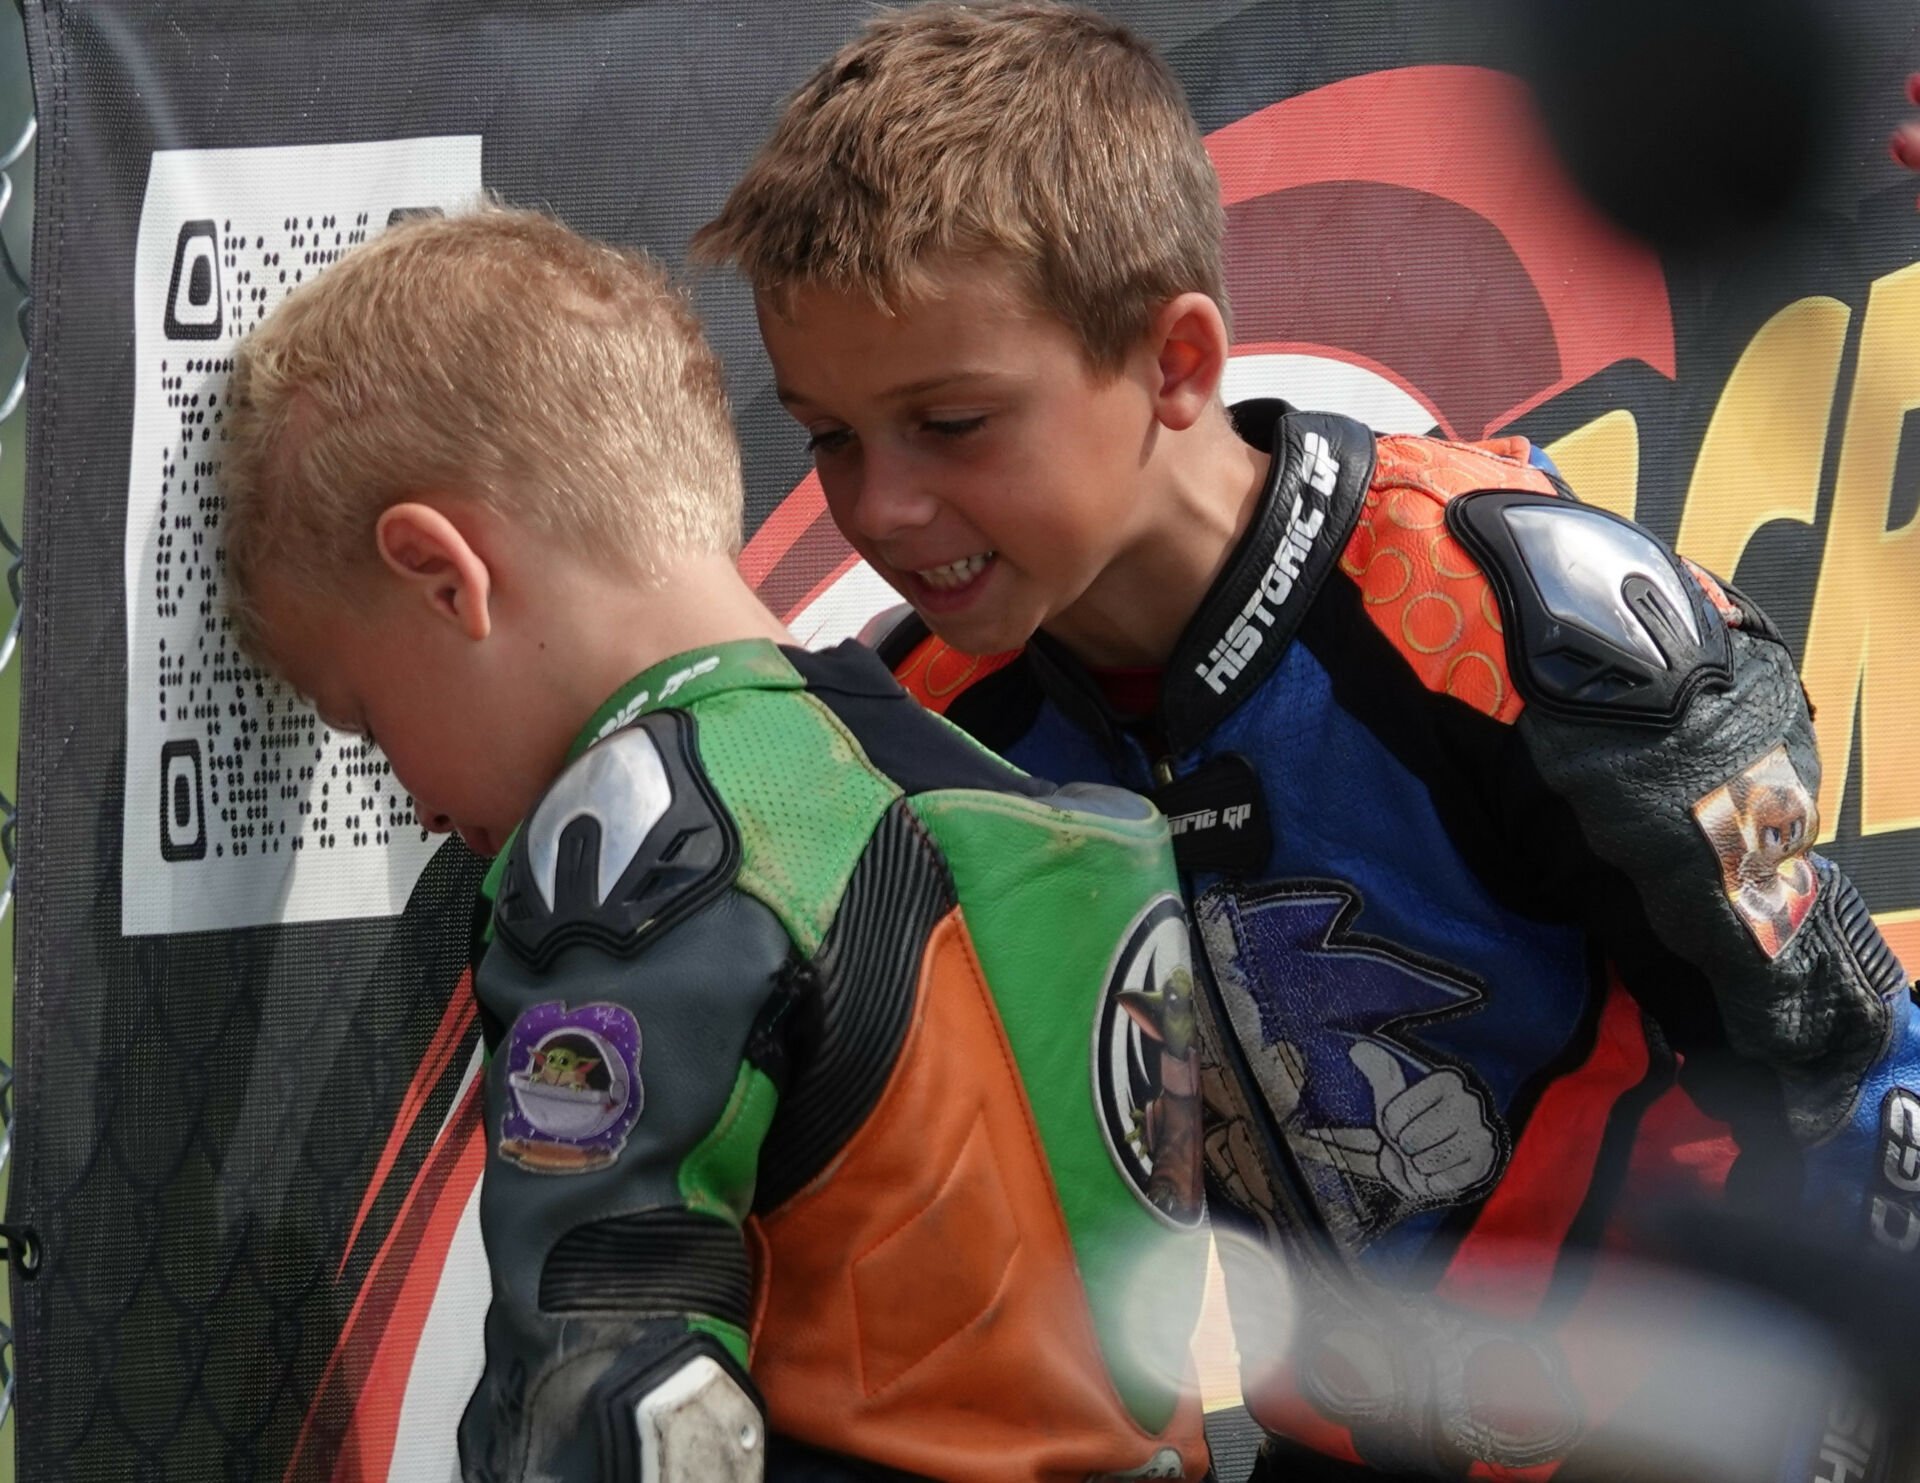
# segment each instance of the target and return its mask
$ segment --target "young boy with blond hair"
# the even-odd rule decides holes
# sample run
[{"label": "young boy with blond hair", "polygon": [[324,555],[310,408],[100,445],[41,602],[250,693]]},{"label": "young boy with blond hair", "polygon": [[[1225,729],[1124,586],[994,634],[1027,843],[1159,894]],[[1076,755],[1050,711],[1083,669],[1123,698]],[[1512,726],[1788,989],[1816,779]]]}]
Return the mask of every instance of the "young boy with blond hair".
[{"label": "young boy with blond hair", "polygon": [[491,854],[489,939],[473,976],[488,1053],[481,1225],[493,1278],[484,1373],[459,1430],[466,1479],[710,1483],[727,1480],[1200,1478],[1207,1455],[1181,1349],[1196,1317],[1204,1253],[1188,932],[1163,820],[1135,796],[1095,786],[1056,790],[1008,767],[914,704],[865,649],[799,650],[735,572],[743,492],[720,370],[690,311],[653,264],[529,213],[493,209],[397,226],[289,296],[238,351],[223,470],[231,609],[249,651],[338,727],[377,740],[428,826]]},{"label": "young boy with blond hair", "polygon": [[[1029,1],[971,6],[937,2],[880,15],[800,87],[695,252],[737,265],[752,286],[781,401],[807,432],[829,509],[855,548],[916,610],[881,645],[909,688],[1025,769],[1149,790],[1168,816],[1212,974],[1201,1006],[1212,1214],[1285,1263],[1223,1248],[1249,1406],[1272,1435],[1263,1465],[1274,1478],[1336,1477],[1363,1470],[1484,1476],[1577,1463],[1660,1383],[1592,1367],[1560,1326],[1607,1294],[1566,1251],[1610,1241],[1657,1196],[1718,1193],[1783,1161],[1820,1218],[1899,1251],[1920,1248],[1920,1069],[1905,977],[1842,871],[1813,852],[1820,761],[1790,652],[1757,607],[1629,522],[1576,503],[1542,454],[1518,436],[1474,444],[1376,434],[1348,418],[1219,397],[1230,348],[1218,182],[1177,82],[1144,41],[1099,14]],[[968,666],[968,686],[926,684]]]}]

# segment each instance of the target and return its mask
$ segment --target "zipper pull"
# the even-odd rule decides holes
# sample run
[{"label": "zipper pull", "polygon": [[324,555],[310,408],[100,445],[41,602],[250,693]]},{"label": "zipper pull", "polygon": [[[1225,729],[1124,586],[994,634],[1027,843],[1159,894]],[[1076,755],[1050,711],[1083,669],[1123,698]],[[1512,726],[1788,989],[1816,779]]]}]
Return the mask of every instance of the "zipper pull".
[{"label": "zipper pull", "polygon": [[1152,764],[1152,775],[1156,787],[1164,787],[1173,782],[1175,777],[1173,761],[1170,757],[1162,757]]}]

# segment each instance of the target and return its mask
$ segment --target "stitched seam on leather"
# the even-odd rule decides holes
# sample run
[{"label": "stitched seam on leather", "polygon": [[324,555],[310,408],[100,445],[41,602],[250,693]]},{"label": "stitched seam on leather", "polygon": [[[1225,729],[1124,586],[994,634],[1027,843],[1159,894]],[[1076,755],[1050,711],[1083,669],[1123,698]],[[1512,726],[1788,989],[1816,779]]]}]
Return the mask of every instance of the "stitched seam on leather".
[{"label": "stitched seam on leather", "polygon": [[996,1287],[974,1314],[878,1390],[867,1389],[864,1348],[860,1353],[861,1382],[863,1393],[871,1400],[899,1384],[950,1345],[965,1335],[982,1315],[993,1308],[1010,1281],[1013,1255],[1019,1252],[1022,1241],[1017,1237]]},{"label": "stitched seam on leather", "polygon": [[[911,1019],[895,1060],[894,1070],[875,1105],[839,1152],[809,1185],[789,1196],[778,1208],[764,1213],[763,1226],[771,1232],[814,1200],[824,1198],[832,1188],[834,1175],[854,1146],[889,1109],[900,1068],[909,1064],[915,1052],[925,1019],[925,948],[923,944],[920,978],[916,985]],[[957,912],[957,907],[943,915],[928,938],[930,942],[942,923]]]},{"label": "stitched seam on leather", "polygon": [[[1099,1360],[1103,1394],[1139,1437],[1158,1441],[1158,1436],[1141,1427],[1118,1389],[1092,1316],[1072,1237],[1026,1092],[1025,1083],[1020,1074],[996,1006],[977,961],[969,934],[961,942],[969,976],[991,1018],[1002,1061],[1017,1095],[1022,1121],[1038,1172],[1045,1182],[1055,1231],[1078,1283],[1079,1310],[1086,1326],[1082,1336]],[[965,928],[964,910],[956,906],[954,915]],[[1017,1253],[1021,1243],[1017,1240],[1012,1252]]]},{"label": "stitched seam on leather", "polygon": [[[987,1155],[1004,1190],[1005,1185],[990,1128],[986,1128],[985,1104],[981,1102],[966,1137],[961,1139],[949,1170],[936,1190],[910,1214],[904,1217],[891,1229],[864,1248],[847,1265],[845,1279],[850,1310],[858,1313],[858,1298],[853,1286],[855,1269],[860,1261],[873,1253],[933,1206],[957,1176],[960,1161],[975,1127],[984,1129]],[[1012,1064],[997,1011],[982,977],[966,931],[964,914],[956,904],[937,926],[929,941],[949,923],[961,949],[962,965],[991,1016],[1003,1064],[1019,1086],[1017,1069]],[[871,1397],[889,1388],[870,1389],[867,1382],[865,1345],[856,1344],[856,1359],[862,1393]],[[968,1325],[962,1325],[914,1364],[903,1370],[890,1384],[895,1384],[965,1330]],[[1013,1258],[1023,1244],[1016,1225],[1016,1238],[994,1293],[995,1298],[1005,1286]],[[915,1026],[910,1036],[919,1030],[920,1008],[927,996],[923,991],[916,996]],[[1030,1141],[1033,1137],[1030,1111],[1027,1120]],[[923,955],[923,984],[925,980],[926,961]],[[904,1046],[901,1061],[907,1059]],[[1053,1205],[1058,1212],[1057,1196]]]},{"label": "stitched seam on leather", "polygon": [[[1052,1172],[1027,1099],[1024,1084],[1000,1019],[998,1009],[978,963],[966,926],[964,909],[956,907],[955,916],[961,930],[960,944],[968,976],[982,1005],[989,1015],[1002,1066],[1017,1097],[1023,1131],[1037,1168],[1045,1178],[1057,1232],[1069,1253],[1073,1250],[1071,1238],[1053,1183]],[[989,1150],[998,1168],[998,1154],[989,1141]]]},{"label": "stitched seam on leather", "polygon": [[754,1290],[747,1335],[749,1367],[758,1351],[773,1286],[772,1243],[759,1216],[751,1214],[742,1225],[742,1235],[746,1243]]},{"label": "stitched seam on leather", "polygon": [[[977,1128],[983,1133],[989,1159],[999,1171],[990,1128],[986,1126],[986,1108],[982,1103],[955,1153],[953,1162],[942,1182],[928,1198],[884,1235],[875,1239],[847,1264],[847,1279],[852,1309],[858,1313],[858,1296],[852,1290],[855,1270],[861,1261],[876,1252],[937,1204],[960,1171],[960,1161]],[[977,1310],[947,1336],[906,1367],[887,1384],[875,1389],[867,1384],[865,1345],[855,1346],[862,1393],[872,1398],[898,1383],[962,1334],[994,1301],[1005,1287],[1011,1270],[1013,1257],[1023,1244],[1016,1227],[1015,1241],[994,1291]]]}]

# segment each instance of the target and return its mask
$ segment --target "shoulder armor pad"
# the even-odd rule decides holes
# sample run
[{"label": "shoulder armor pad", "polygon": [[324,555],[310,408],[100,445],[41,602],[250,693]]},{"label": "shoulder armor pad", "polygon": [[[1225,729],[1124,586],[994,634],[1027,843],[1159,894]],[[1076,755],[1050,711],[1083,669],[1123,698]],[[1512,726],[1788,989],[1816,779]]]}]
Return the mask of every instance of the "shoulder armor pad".
[{"label": "shoulder armor pad", "polygon": [[1447,525],[1478,561],[1494,588],[1505,624],[1509,666],[1515,683],[1529,702],[1551,712],[1592,719],[1671,726],[1701,685],[1730,683],[1733,661],[1725,624],[1674,555],[1647,531],[1609,512],[1548,495],[1492,490],[1463,495],[1446,506]]},{"label": "shoulder armor pad", "polygon": [[565,770],[536,807],[513,845],[496,902],[496,935],[535,970],[544,969],[564,946],[583,941],[615,954],[632,953],[646,938],[710,900],[731,883],[741,858],[737,832],[700,768],[693,751],[693,719],[682,711],[654,711],[592,746]]}]

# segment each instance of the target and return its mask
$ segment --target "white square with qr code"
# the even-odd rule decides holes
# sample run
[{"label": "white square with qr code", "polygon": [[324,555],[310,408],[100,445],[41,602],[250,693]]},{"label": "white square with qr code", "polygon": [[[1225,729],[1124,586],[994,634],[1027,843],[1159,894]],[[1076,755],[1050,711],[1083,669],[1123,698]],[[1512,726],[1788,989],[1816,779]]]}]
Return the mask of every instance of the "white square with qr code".
[{"label": "white square with qr code", "polygon": [[127,654],[125,787],[122,820],[122,932],[142,935],[399,914],[440,840],[420,829],[384,758],[359,738],[334,734],[289,691],[255,669],[234,647],[221,593],[219,462],[227,380],[235,344],[289,292],[396,219],[473,204],[481,192],[481,137],[464,135],[343,144],[156,152],[152,157],[137,241],[134,285],[134,397],[124,553]]}]

